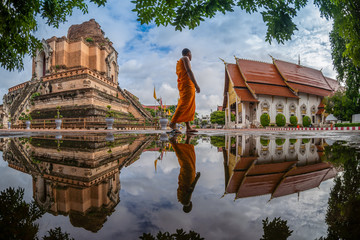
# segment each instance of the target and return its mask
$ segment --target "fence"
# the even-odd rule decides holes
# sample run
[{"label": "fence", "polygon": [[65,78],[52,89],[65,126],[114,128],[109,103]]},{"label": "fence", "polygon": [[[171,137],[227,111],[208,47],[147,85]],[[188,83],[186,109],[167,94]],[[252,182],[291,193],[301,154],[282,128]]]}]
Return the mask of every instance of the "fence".
[{"label": "fence", "polygon": [[[105,118],[61,118],[62,122],[61,129],[95,129],[93,130],[102,129],[106,129],[106,125]],[[113,129],[154,129],[152,128],[159,129],[159,123],[157,122],[146,123],[145,121],[133,121],[127,120],[115,119],[113,126]],[[55,119],[35,119],[31,121],[31,129],[55,129],[56,127],[55,123]],[[12,125],[12,129],[22,129],[26,128],[25,122],[21,122],[20,124],[16,124]]]}]

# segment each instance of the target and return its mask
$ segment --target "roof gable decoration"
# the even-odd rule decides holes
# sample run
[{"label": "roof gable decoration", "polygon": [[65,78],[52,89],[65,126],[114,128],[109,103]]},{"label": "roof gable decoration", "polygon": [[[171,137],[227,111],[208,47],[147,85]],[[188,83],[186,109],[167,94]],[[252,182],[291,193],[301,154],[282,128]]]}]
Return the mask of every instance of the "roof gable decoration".
[{"label": "roof gable decoration", "polygon": [[239,66],[238,61],[239,57],[238,59],[235,55],[234,57],[236,62],[237,67],[238,65],[239,71],[241,75],[244,80],[246,86],[249,90],[252,95],[255,99],[259,99],[258,98],[255,93],[253,89],[248,85],[247,80],[241,69],[240,64]]},{"label": "roof gable decoration", "polygon": [[288,80],[282,73],[279,69],[275,62],[276,59],[274,58],[270,55],[269,55],[272,59],[273,60],[273,64],[283,80],[287,87],[296,95],[298,95],[298,91],[299,90],[295,89],[288,84]]}]

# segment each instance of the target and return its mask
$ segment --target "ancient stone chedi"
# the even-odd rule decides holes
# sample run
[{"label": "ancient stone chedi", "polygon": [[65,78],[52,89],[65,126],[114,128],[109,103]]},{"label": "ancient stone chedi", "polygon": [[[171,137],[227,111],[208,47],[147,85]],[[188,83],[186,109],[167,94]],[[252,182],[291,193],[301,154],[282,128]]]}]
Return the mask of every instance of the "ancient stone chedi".
[{"label": "ancient stone chedi", "polygon": [[127,122],[140,122],[151,121],[152,117],[142,106],[134,95],[118,86],[118,77],[119,69],[117,61],[118,54],[111,42],[104,34],[96,20],[92,19],[79,25],[72,25],[69,29],[67,35],[60,38],[54,37],[42,41],[43,48],[39,50],[33,59],[32,76],[31,80],[10,88],[8,94],[4,95],[3,108],[3,125],[11,118],[13,125],[23,113],[30,113],[33,119],[54,119],[59,105],[61,108],[61,115],[65,118],[85,118],[89,120],[104,118],[109,104],[119,118]]}]

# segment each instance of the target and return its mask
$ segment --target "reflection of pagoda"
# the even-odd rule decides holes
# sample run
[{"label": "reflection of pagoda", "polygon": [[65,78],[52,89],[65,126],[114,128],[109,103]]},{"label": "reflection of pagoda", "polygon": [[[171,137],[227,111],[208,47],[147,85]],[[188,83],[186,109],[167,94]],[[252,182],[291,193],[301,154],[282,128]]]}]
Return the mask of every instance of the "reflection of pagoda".
[{"label": "reflection of pagoda", "polygon": [[235,199],[270,194],[272,198],[279,197],[311,189],[319,186],[322,182],[335,176],[336,172],[335,168],[330,164],[321,160],[323,153],[323,141],[320,139],[296,139],[282,139],[272,140],[256,138],[249,136],[236,136],[236,142],[235,146],[231,144],[231,137],[226,136],[226,145],[223,149],[225,174],[225,194],[230,193],[236,193]]},{"label": "reflection of pagoda", "polygon": [[77,227],[81,227],[94,232],[100,230],[106,220],[120,200],[119,196],[120,184],[119,175],[121,168],[131,162],[136,161],[142,152],[152,141],[152,137],[136,135],[122,135],[113,137],[113,141],[107,142],[104,136],[57,136],[58,139],[50,136],[16,139],[8,140],[8,144],[4,144],[4,158],[12,168],[33,175],[33,193],[35,201],[47,211],[55,215],[68,215],[72,224]]}]

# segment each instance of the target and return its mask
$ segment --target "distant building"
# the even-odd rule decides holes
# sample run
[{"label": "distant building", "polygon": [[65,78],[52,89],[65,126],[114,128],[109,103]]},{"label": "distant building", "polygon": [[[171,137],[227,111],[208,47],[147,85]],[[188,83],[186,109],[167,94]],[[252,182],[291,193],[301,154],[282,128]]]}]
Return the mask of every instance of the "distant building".
[{"label": "distant building", "polygon": [[[225,126],[228,128],[241,128],[256,127],[260,125],[260,116],[264,113],[268,113],[270,117],[270,123],[275,124],[276,115],[280,113],[284,115],[286,119],[286,123],[289,124],[290,116],[297,116],[299,124],[302,124],[302,120],[304,116],[310,116],[313,125],[322,125],[325,121],[325,115],[323,101],[324,97],[328,96],[339,88],[337,81],[324,76],[321,71],[300,65],[278,60],[273,58],[273,63],[268,63],[236,58],[236,64],[225,63],[225,81],[223,105],[222,107],[225,112]],[[231,121],[230,114],[232,111],[236,117],[234,122]]]},{"label": "distant building", "polygon": [[3,98],[2,119],[4,126],[10,116],[15,125],[22,112],[30,112],[33,119],[53,119],[56,114],[56,107],[61,105],[61,114],[65,118],[85,118],[89,119],[104,118],[107,111],[107,105],[110,105],[112,110],[121,115],[123,120],[142,121],[152,121],[152,116],[144,110],[137,97],[118,86],[118,77],[119,69],[117,61],[118,54],[111,42],[104,34],[96,20],[92,19],[79,25],[72,25],[69,29],[67,35],[60,38],[54,37],[42,41],[42,49],[38,51],[33,60],[31,80],[9,88],[8,92]]}]

